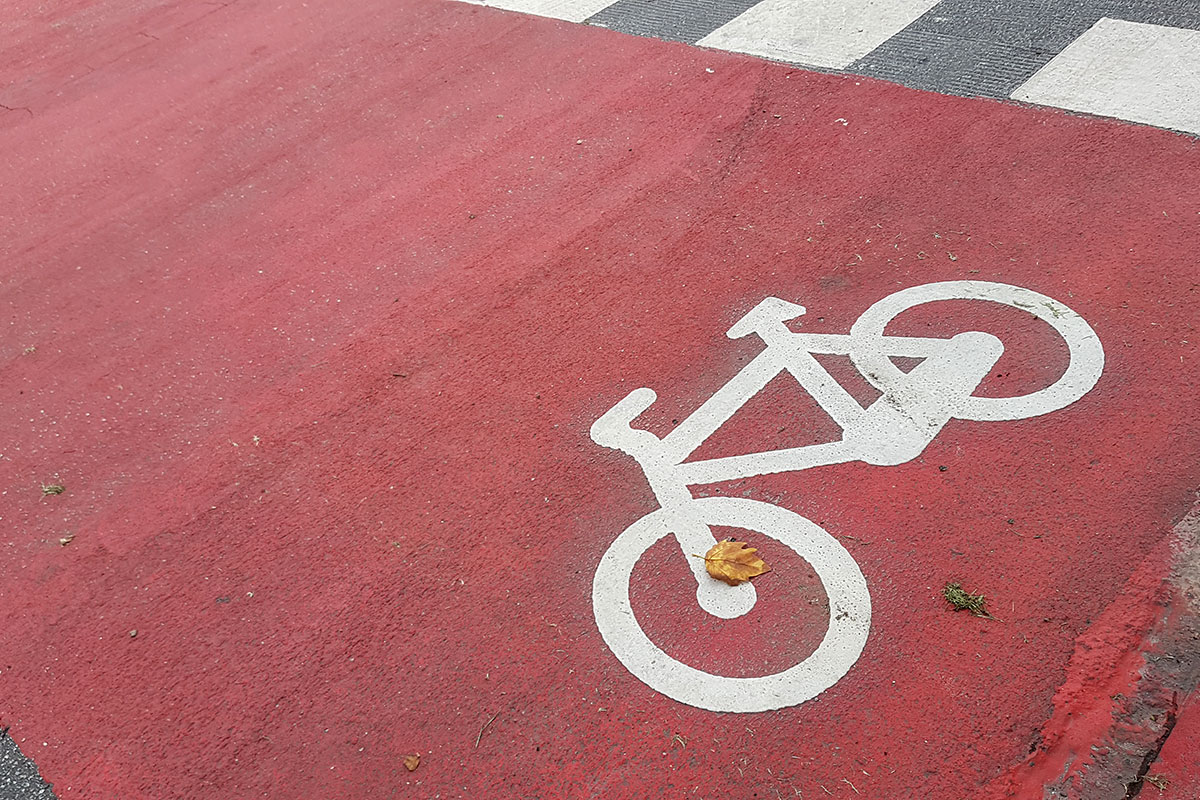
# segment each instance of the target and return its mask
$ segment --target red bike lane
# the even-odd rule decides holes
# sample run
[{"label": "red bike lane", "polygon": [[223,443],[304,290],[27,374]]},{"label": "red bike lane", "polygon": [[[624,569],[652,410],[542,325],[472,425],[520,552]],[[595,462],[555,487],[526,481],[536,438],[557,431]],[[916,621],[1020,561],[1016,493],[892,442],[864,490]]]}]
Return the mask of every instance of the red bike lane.
[{"label": "red bike lane", "polygon": [[[934,94],[459,4],[404,3],[101,6],[30,12],[8,46],[0,122],[3,204],[4,413],[0,415],[0,720],[62,798],[273,797],[1043,797],[1108,797],[1162,757],[1179,793],[1194,784],[1196,618],[1197,358],[1200,151],[1193,139],[1154,129]],[[663,437],[759,354],[763,342],[725,332],[766,296],[805,305],[792,331],[844,334],[868,307],[897,290],[947,280],[1024,286],[1086,319],[1105,351],[1097,385],[1066,408],[1021,420],[951,420],[916,459],[894,466],[848,463],[700,486],[695,494],[766,502],[816,522],[854,558],[870,592],[870,634],[853,667],[815,699],[763,713],[714,712],[672,700],[636,679],[601,638],[593,608],[593,574],[616,537],[659,504],[634,459],[591,441],[591,424],[634,388],[653,387],[659,399],[634,423]],[[748,616],[721,622],[697,608],[687,555],[664,540],[651,547],[631,574],[631,607],[646,634],[668,657],[714,675],[743,678],[778,673],[813,653],[831,620],[830,599],[805,561],[760,535],[756,539],[773,572],[754,580],[761,601]],[[994,398],[1025,394],[1054,382],[1068,366],[1068,349],[1049,326],[1017,308],[950,300],[905,311],[887,333],[935,338],[982,329],[1006,345],[977,392]],[[785,375],[775,379],[696,452],[714,458],[836,439],[833,422]],[[993,620],[954,612],[940,595],[948,581],[985,595]],[[878,396],[842,356],[820,360],[864,404]]]}]

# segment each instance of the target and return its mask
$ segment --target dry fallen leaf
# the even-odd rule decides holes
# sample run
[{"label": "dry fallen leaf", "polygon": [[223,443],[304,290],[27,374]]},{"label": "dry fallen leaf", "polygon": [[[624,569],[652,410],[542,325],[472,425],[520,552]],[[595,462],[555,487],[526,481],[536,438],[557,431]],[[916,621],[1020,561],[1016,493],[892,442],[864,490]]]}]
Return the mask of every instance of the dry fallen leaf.
[{"label": "dry fallen leaf", "polygon": [[714,578],[735,586],[763,573],[770,571],[770,567],[757,554],[757,549],[744,542],[727,539],[717,543],[703,556],[707,572]]},{"label": "dry fallen leaf", "polygon": [[413,754],[405,757],[403,761],[404,765],[408,771],[415,771],[419,765],[420,759],[419,754]]}]

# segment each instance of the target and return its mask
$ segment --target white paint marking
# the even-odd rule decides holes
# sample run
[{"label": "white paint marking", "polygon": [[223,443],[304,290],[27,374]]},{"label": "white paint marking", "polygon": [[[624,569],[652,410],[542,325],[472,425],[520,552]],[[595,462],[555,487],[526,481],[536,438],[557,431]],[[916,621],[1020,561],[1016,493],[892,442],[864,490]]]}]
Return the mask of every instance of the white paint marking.
[{"label": "white paint marking", "polygon": [[738,498],[717,497],[696,499],[692,504],[706,524],[744,528],[774,538],[811,564],[827,592],[830,610],[828,629],[816,651],[803,661],[779,673],[753,678],[732,678],[709,674],[668,657],[647,637],[634,616],[629,595],[630,576],[640,556],[657,541],[673,532],[673,516],[665,508],[646,516],[624,531],[605,553],[594,577],[593,602],[598,629],[618,659],[638,678],[657,691],[680,702],[714,711],[754,712],[771,710],[799,704],[829,688],[848,672],[858,658],[868,638],[871,609],[867,584],[855,560],[833,537],[812,522],[788,510],[764,502]]},{"label": "white paint marking", "polygon": [[1200,31],[1102,18],[1012,94],[1013,99],[1071,110],[1120,118],[1200,135]]},{"label": "white paint marking", "polygon": [[613,0],[462,0],[468,3],[563,20],[580,23],[612,4]]},{"label": "white paint marking", "polygon": [[887,391],[909,381],[889,357],[897,354],[881,344],[885,340],[884,331],[889,322],[905,310],[925,303],[950,300],[978,300],[996,302],[1026,311],[1052,326],[1068,346],[1070,360],[1066,371],[1054,384],[1027,395],[999,398],[967,396],[953,417],[980,421],[1018,420],[1048,413],[1069,405],[1091,390],[1102,373],[1104,361],[1103,349],[1097,335],[1080,315],[1049,297],[1025,288],[983,281],[959,280],[918,285],[892,294],[875,303],[855,321],[851,329],[851,359],[864,377],[880,390]]},{"label": "white paint marking", "polygon": [[938,0],[764,0],[699,41],[699,45],[755,55],[777,60],[830,68],[844,68],[871,51],[904,28],[935,5]]},{"label": "white paint marking", "polygon": [[[1093,387],[1103,370],[1103,350],[1092,328],[1072,310],[1041,294],[1015,286],[977,281],[947,281],[908,288],[878,301],[859,317],[848,335],[794,333],[785,323],[806,313],[802,306],[769,296],[729,329],[729,338],[758,335],[767,347],[663,439],[630,424],[657,399],[648,387],[634,390],[593,423],[590,436],[598,444],[626,452],[640,464],[661,507],[628,527],[604,554],[593,583],[593,611],[605,642],[632,673],[654,689],[681,702],[715,711],[762,711],[801,703],[833,685],[853,666],[866,643],[870,625],[870,597],[864,577],[848,551],[820,527],[793,512],[762,502],[730,498],[693,498],[688,486],[857,460],[876,465],[897,465],[918,457],[950,419],[1009,420],[1044,414],[1074,402]],[[633,617],[628,588],[637,561],[654,543],[672,533],[684,555],[704,553],[716,542],[711,525],[738,527],[773,537],[809,561],[824,586],[831,604],[829,629],[817,651],[800,663],[775,674],[752,679],[715,676],[678,662],[654,645]],[[968,330],[949,339],[886,336],[885,328],[897,315],[917,305],[944,300],[987,300],[1025,310],[1051,325],[1067,342],[1070,360],[1064,374],[1050,386],[1023,396],[1002,398],[976,397],[972,394],[1002,354],[1004,344],[991,334]],[[788,371],[844,431],[840,442],[684,463],[686,458],[777,374]],[[731,587],[708,577],[700,559],[689,558],[698,604],[712,615],[728,620],[750,612],[758,596],[750,583]],[[815,352],[848,353],[856,367],[883,395],[863,409],[811,354]],[[901,354],[924,359],[906,374],[890,359]]]}]

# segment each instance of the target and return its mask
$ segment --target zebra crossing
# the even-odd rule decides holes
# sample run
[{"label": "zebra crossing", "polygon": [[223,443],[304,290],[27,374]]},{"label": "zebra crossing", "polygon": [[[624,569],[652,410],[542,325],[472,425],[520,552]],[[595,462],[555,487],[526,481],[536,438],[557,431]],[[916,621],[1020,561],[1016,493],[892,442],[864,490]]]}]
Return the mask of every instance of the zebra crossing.
[{"label": "zebra crossing", "polygon": [[1086,0],[1056,4],[1030,0],[1002,3],[986,0],[662,0],[462,0],[471,3],[608,28],[617,31],[746,54],[817,69],[848,72],[949,94],[1014,100],[1153,125],[1200,136],[1200,0]]}]

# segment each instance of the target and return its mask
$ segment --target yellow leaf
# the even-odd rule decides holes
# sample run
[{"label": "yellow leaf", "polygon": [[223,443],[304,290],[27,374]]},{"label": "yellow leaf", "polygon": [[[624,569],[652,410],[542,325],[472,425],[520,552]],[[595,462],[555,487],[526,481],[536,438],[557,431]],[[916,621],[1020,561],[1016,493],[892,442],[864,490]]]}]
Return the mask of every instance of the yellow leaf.
[{"label": "yellow leaf", "polygon": [[771,570],[758,554],[756,549],[743,542],[727,539],[717,543],[703,556],[706,568],[709,575],[730,585],[737,585]]},{"label": "yellow leaf", "polygon": [[413,754],[405,757],[403,761],[404,765],[408,771],[415,771],[419,765],[420,759],[419,754]]}]

